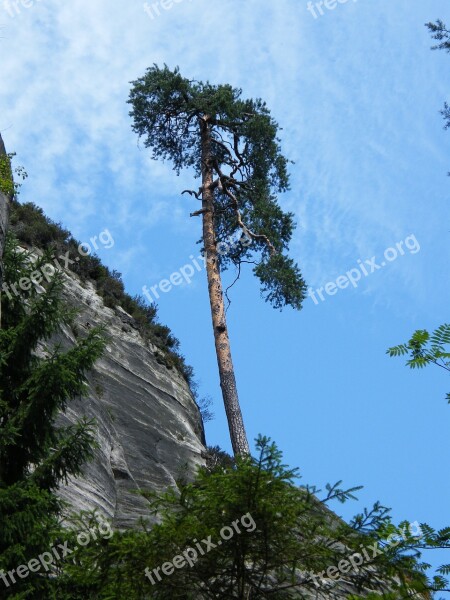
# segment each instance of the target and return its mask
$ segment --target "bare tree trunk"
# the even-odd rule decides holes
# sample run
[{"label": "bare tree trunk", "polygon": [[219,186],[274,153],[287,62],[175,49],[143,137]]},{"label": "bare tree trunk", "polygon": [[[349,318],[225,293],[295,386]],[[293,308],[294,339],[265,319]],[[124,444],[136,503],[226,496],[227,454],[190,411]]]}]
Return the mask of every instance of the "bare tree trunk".
[{"label": "bare tree trunk", "polygon": [[224,305],[223,294],[214,227],[214,192],[212,188],[213,180],[213,169],[211,153],[211,141],[210,128],[207,115],[200,121],[201,131],[202,157],[202,203],[203,225],[203,239],[205,252],[208,286],[216,351],[219,370],[220,382],[229,428],[232,446],[235,456],[249,454],[249,448],[238,397],[235,375],[233,366]]},{"label": "bare tree trunk", "polygon": [[[9,211],[11,198],[9,197],[0,189],[0,328],[1,326],[1,293],[3,282],[3,277],[4,273],[3,266],[3,255],[6,237],[9,221]],[[0,158],[6,155],[6,152],[3,140],[0,133]]]}]

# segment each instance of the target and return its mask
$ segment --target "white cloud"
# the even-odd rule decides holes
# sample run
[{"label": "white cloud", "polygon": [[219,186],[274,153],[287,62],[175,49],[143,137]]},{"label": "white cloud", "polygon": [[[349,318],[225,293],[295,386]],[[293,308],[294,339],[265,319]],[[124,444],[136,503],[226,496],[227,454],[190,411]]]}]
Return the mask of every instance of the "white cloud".
[{"label": "white cloud", "polygon": [[[111,219],[131,237],[163,225],[183,236],[198,238],[198,221],[188,217],[193,201],[180,195],[182,188],[191,187],[189,174],[176,179],[169,165],[150,160],[150,152],[141,146],[139,151],[126,104],[131,80],[142,75],[151,63],[179,65],[184,75],[217,83],[226,81],[243,88],[245,96],[263,96],[283,128],[283,149],[294,159],[292,192],[281,199],[282,205],[294,211],[300,226],[292,248],[314,281],[404,236],[411,192],[402,188],[414,148],[420,156],[431,153],[441,169],[445,161],[429,124],[434,123],[445,87],[436,71],[430,73],[431,53],[423,48],[423,18],[415,29],[394,20],[399,8],[386,1],[345,6],[314,21],[303,3],[291,0],[273,2],[224,0],[212,4],[207,0],[181,1],[152,21],[144,12],[143,2],[113,3],[107,0],[62,2],[58,0],[36,0],[34,5],[12,18],[3,13],[4,30],[0,45],[3,81],[0,97],[3,108],[0,121],[9,149],[18,150],[18,161],[25,165],[31,176],[23,197],[35,201],[81,236],[94,216],[107,222]],[[368,41],[360,23],[369,18],[379,22],[378,39]],[[405,44],[392,50],[384,38],[392,36],[399,27]],[[431,89],[436,94],[436,114],[424,113]],[[365,48],[382,46],[385,50],[382,58]],[[385,78],[372,85],[381,68],[385,68]],[[414,222],[424,221],[420,209]],[[408,158],[398,150],[403,145],[408,152]],[[418,104],[421,108],[421,118],[416,117]]]}]

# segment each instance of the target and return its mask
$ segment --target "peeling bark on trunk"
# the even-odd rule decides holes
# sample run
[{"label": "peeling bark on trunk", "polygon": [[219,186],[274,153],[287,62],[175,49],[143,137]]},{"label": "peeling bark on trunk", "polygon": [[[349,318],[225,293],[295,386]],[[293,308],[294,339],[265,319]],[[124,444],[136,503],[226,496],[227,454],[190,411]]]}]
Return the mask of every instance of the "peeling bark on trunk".
[{"label": "peeling bark on trunk", "polygon": [[[3,283],[3,255],[6,237],[9,221],[10,198],[0,190],[0,328],[1,326],[1,291]],[[0,157],[6,155],[6,152],[3,140],[0,133]]]},{"label": "peeling bark on trunk", "polygon": [[235,456],[249,454],[249,446],[246,434],[239,402],[227,327],[219,262],[216,244],[214,226],[214,192],[212,188],[213,178],[213,171],[211,155],[211,146],[210,127],[207,116],[200,121],[202,150],[202,203],[203,225],[203,239],[205,252],[208,286],[216,351],[219,370],[220,382],[229,428],[232,446]]}]

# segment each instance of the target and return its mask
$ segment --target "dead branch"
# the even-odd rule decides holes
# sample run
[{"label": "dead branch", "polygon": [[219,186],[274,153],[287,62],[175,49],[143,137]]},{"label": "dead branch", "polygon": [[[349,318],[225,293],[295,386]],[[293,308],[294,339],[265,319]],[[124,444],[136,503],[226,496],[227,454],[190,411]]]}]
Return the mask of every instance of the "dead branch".
[{"label": "dead branch", "polygon": [[182,195],[186,193],[187,193],[196,197],[197,200],[201,200],[200,195],[201,195],[203,191],[203,187],[200,187],[198,191],[199,192],[196,192],[192,190],[184,190],[182,191]]},{"label": "dead branch", "polygon": [[205,208],[203,208],[199,210],[192,213],[190,213],[190,217],[199,216],[208,212],[209,212],[209,209]]}]

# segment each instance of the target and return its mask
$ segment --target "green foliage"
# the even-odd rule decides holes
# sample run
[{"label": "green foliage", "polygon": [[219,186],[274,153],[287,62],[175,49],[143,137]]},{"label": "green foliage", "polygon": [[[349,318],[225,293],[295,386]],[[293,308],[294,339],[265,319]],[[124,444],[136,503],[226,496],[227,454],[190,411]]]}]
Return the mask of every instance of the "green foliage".
[{"label": "green foliage", "polygon": [[[391,357],[408,356],[406,365],[413,369],[421,369],[431,364],[438,366],[446,371],[450,371],[450,324],[443,324],[430,334],[427,330],[416,330],[408,342],[390,348],[386,351]],[[423,550],[446,549],[450,548],[450,526],[437,531],[427,524],[420,524],[424,535],[420,542],[420,548]],[[437,571],[430,588],[436,591],[448,589],[449,581],[445,576],[450,574],[450,565],[442,565]],[[450,404],[450,393],[447,393],[447,399]]]},{"label": "green foliage", "polygon": [[427,23],[426,26],[432,34],[432,38],[440,42],[440,43],[432,47],[433,50],[439,49],[443,49],[450,53],[450,31],[446,27],[442,20],[438,19],[435,23],[431,22]]},{"label": "green foliage", "polygon": [[213,400],[209,397],[203,397],[201,398],[197,398],[197,405],[199,409],[202,419],[203,423],[211,422],[214,418],[214,414],[212,410]]},{"label": "green foliage", "polygon": [[[433,39],[437,40],[439,43],[432,47],[433,50],[445,50],[446,52],[450,52],[450,31],[446,27],[442,20],[437,20],[436,23],[430,22],[426,24],[426,26],[432,34]],[[446,101],[441,112],[445,122],[445,129],[450,129],[450,106]]]},{"label": "green foliage", "polygon": [[231,469],[235,467],[236,463],[235,459],[229,454],[216,445],[217,446],[209,447],[207,448],[206,461],[206,469],[210,471],[217,470],[218,467],[226,468],[227,469]]},{"label": "green foliage", "polygon": [[68,250],[72,259],[79,258],[71,267],[72,271],[79,276],[82,281],[90,281],[95,283],[98,292],[102,297],[106,306],[113,309],[117,306],[121,306],[125,311],[131,315],[144,338],[154,344],[160,350],[161,362],[169,368],[176,368],[184,377],[189,384],[193,387],[193,371],[179,351],[179,342],[172,334],[169,328],[159,323],[157,316],[157,307],[146,303],[143,297],[137,296],[132,297],[126,293],[121,278],[121,274],[114,270],[110,271],[96,255],[80,255],[78,249],[80,242],[73,238],[68,230],[45,216],[43,210],[32,203],[23,203],[13,202],[11,206],[10,223],[11,229],[20,241],[30,247],[35,247],[48,250],[48,255],[60,256],[65,255]]},{"label": "green foliage", "polygon": [[[103,352],[104,341],[98,330],[92,330],[89,335],[64,353],[53,342],[62,324],[71,322],[71,314],[61,300],[61,278],[57,274],[40,293],[32,286],[26,297],[2,293],[2,328],[0,334],[0,571],[9,571],[48,551],[56,537],[61,531],[59,520],[61,505],[54,492],[58,484],[79,473],[84,463],[92,456],[93,442],[93,423],[82,419],[73,426],[57,427],[55,423],[57,416],[73,398],[80,396],[85,390],[86,374]],[[17,285],[21,277],[30,277],[33,271],[48,260],[47,254],[36,262],[30,254],[17,248],[17,241],[9,234],[4,254],[5,282],[8,286]],[[53,599],[53,579],[32,573],[25,579],[20,579],[7,590],[0,580],[1,598]]]},{"label": "green foliage", "polygon": [[[216,178],[213,188],[215,209],[214,220],[216,244],[223,243],[246,236],[252,239],[252,245],[236,244],[231,252],[220,257],[220,264],[224,270],[231,265],[239,266],[244,262],[252,262],[257,265],[253,272],[261,279],[263,296],[278,309],[286,305],[299,309],[306,294],[306,285],[296,264],[285,255],[295,227],[292,213],[283,213],[275,194],[289,190],[288,161],[281,153],[278,136],[279,127],[262,100],[242,99],[242,90],[226,85],[215,85],[184,79],[176,67],[173,72],[165,65],[162,69],[155,65],[146,71],[144,76],[133,82],[128,102],[132,105],[133,129],[144,141],[145,147],[151,148],[153,159],[170,159],[178,175],[181,169],[192,167],[197,178],[201,176],[202,167],[200,135],[201,124],[207,121],[211,140],[211,167]],[[198,192],[185,190],[198,198]]]},{"label": "green foliage", "polygon": [[[53,494],[37,486],[30,481],[23,481],[7,487],[0,483],[0,572],[7,572],[14,569],[45,552],[50,548],[54,539],[60,534],[61,530],[57,516],[60,509],[59,503]],[[15,585],[10,581],[10,588],[6,587],[4,583],[0,578],[0,595],[1,599],[18,600],[25,598],[32,600],[53,599],[53,582],[45,577],[40,577],[33,573],[29,578],[22,580],[16,579]]]},{"label": "green foliage", "polygon": [[[15,153],[5,154],[0,156],[0,192],[10,198],[15,197],[19,192],[21,184],[14,181],[13,172],[11,165],[12,158],[15,156]],[[22,166],[14,168],[14,175],[19,179],[26,180],[27,174]]]},{"label": "green foliage", "polygon": [[[447,371],[450,371],[450,324],[443,324],[436,329],[431,335],[425,330],[417,330],[406,344],[402,344],[389,348],[386,352],[392,357],[405,356],[409,356],[406,365],[413,369],[420,369],[425,367],[430,364],[434,364]],[[450,404],[450,392],[447,397]]]},{"label": "green foliage", "polygon": [[[318,591],[327,591],[329,583],[319,590],[311,574],[322,572],[355,552],[380,540],[385,531],[398,532],[379,505],[357,520],[358,526],[347,525],[327,509],[327,504],[334,499],[343,501],[352,497],[357,488],[343,490],[338,485],[328,486],[322,501],[315,497],[321,490],[297,487],[298,470],[284,466],[280,450],[267,438],[259,438],[257,442],[258,455],[254,458],[247,456],[231,464],[219,463],[213,468],[200,470],[193,483],[179,482],[178,487],[161,495],[147,494],[152,511],[160,516],[160,522],[149,529],[144,524],[139,531],[117,532],[107,544],[88,546],[78,555],[76,563],[67,566],[73,585],[83,591],[85,599],[101,599],[126,598],[130,600],[152,599],[189,600],[244,598],[272,598],[276,599],[309,598]],[[355,591],[384,593],[395,590],[395,600],[410,597],[415,591],[418,598],[426,588],[426,581],[415,558],[404,547],[378,557],[370,566],[346,574],[345,578]],[[189,548],[195,549],[209,538],[214,545],[190,565],[186,564],[169,575],[161,574],[161,582],[153,574],[153,584],[147,576],[155,569],[181,555]],[[221,539],[220,531],[236,522],[239,529],[227,540]]]},{"label": "green foliage", "polygon": [[295,308],[300,309],[304,297],[302,288],[298,286],[299,277],[301,277],[299,269],[293,260],[281,254],[275,254],[269,258],[266,262],[262,262],[254,268],[254,272],[259,278],[262,284],[262,294],[266,294],[267,300],[276,308],[281,309],[285,304],[289,304]]},{"label": "green foliage", "polygon": [[25,244],[43,249],[47,248],[62,252],[66,247],[71,237],[69,231],[45,216],[43,210],[31,202],[25,203],[14,202],[11,207],[10,222],[10,227],[19,240]]}]

